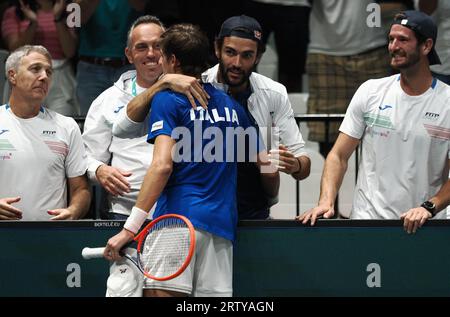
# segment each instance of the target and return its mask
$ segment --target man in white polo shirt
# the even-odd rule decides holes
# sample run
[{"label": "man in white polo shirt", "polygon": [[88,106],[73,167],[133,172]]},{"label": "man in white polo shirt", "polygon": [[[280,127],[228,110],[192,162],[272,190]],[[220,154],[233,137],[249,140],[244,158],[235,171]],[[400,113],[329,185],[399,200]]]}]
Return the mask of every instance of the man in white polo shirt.
[{"label": "man in white polo shirt", "polygon": [[65,117],[51,110],[46,109],[42,104],[48,93],[52,75],[52,67],[50,54],[43,46],[29,46],[20,47],[10,55],[6,62],[6,75],[12,88],[9,103],[0,107],[0,220],[49,220],[80,219],[87,213],[90,202],[90,195],[85,174],[87,167],[86,159],[80,131],[76,122],[71,118]]},{"label": "man in white polo shirt", "polygon": [[363,142],[362,162],[355,191],[351,219],[404,219],[404,229],[409,233],[413,233],[429,218],[444,217],[444,209],[450,202],[450,183],[448,179],[450,140],[450,87],[432,77],[429,66],[441,63],[434,48],[437,34],[436,26],[429,16],[421,12],[413,11],[406,11],[396,15],[389,34],[389,51],[391,55],[391,66],[399,70],[401,74],[379,79],[366,81],[359,88],[352,100],[340,129],[341,133],[326,161],[321,184],[321,193],[318,205],[297,218],[305,223],[310,221],[313,226],[318,216],[331,217],[334,213],[334,201],[347,167],[348,159],[362,138]]},{"label": "man in white polo shirt", "polygon": [[152,160],[153,146],[147,142],[147,124],[132,125],[141,136],[135,138],[117,137],[112,134],[113,123],[122,115],[128,102],[146,89],[151,97],[159,91],[169,88],[184,93],[182,88],[196,90],[188,83],[192,81],[201,91],[201,86],[188,76],[180,75],[165,76],[161,78],[162,68],[159,62],[161,54],[159,47],[159,38],[164,30],[162,23],[157,17],[146,15],[138,18],[130,27],[125,53],[130,63],[135,65],[136,70],[128,71],[121,75],[117,82],[97,97],[89,108],[84,127],[83,138],[86,150],[88,163],[88,177],[92,182],[100,184],[108,193],[108,208],[106,216],[109,219],[121,220],[127,218],[136,201],[138,193],[147,170]]}]

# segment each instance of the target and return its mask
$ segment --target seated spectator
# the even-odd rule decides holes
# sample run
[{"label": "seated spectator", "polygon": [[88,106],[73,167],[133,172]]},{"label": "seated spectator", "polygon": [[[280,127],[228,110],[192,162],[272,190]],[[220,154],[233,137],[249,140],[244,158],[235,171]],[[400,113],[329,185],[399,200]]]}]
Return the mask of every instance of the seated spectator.
[{"label": "seated spectator", "polygon": [[88,210],[90,202],[90,195],[85,174],[87,167],[85,153],[79,128],[75,121],[46,108],[42,105],[48,94],[53,72],[50,53],[42,46],[24,46],[11,53],[6,62],[6,75],[12,88],[9,103],[0,107],[0,220],[61,220],[82,218]]},{"label": "seated spectator", "polygon": [[70,60],[76,54],[77,40],[77,36],[74,30],[69,28],[66,24],[66,8],[67,2],[64,0],[19,0],[13,5],[5,11],[2,23],[2,35],[8,49],[12,51],[24,45],[33,44],[41,45],[47,48],[51,54],[53,67],[54,71],[53,78],[54,85],[51,87],[45,103],[48,108],[61,114],[70,116],[79,114],[75,96],[75,79]]}]

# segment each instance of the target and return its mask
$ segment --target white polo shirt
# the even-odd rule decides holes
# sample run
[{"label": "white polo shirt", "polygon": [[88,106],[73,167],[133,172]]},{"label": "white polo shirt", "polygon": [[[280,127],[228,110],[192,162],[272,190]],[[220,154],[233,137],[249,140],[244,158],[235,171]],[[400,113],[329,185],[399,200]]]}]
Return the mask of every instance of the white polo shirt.
[{"label": "white polo shirt", "polygon": [[73,119],[61,115],[51,110],[42,107],[37,116],[27,119],[16,117],[8,105],[2,105],[0,109],[0,198],[21,196],[21,201],[12,204],[23,212],[23,220],[48,220],[53,216],[47,215],[48,210],[67,207],[67,179],[84,175],[87,168],[86,157],[79,127]]},{"label": "white polo shirt", "polygon": [[[399,75],[367,81],[361,85],[353,97],[339,131],[352,137],[362,139],[362,155],[357,184],[355,189],[351,219],[398,219],[401,214],[434,196],[448,178],[448,160],[450,156],[450,87],[438,80],[434,79],[431,87],[420,96],[409,96],[401,88]],[[440,212],[437,217],[444,217],[445,212]]]},{"label": "white polo shirt", "polygon": [[136,138],[124,138],[113,136],[112,127],[114,123],[121,115],[126,117],[126,106],[134,96],[146,90],[136,83],[136,70],[124,72],[113,86],[107,89],[95,99],[90,107],[85,121],[83,137],[88,159],[88,176],[91,181],[97,182],[96,171],[100,165],[105,164],[133,173],[126,178],[130,184],[130,192],[116,196],[108,195],[109,211],[120,214],[129,215],[136,202],[144,177],[152,160],[153,152],[153,145],[147,142],[147,121],[136,124],[133,132],[138,134]]}]

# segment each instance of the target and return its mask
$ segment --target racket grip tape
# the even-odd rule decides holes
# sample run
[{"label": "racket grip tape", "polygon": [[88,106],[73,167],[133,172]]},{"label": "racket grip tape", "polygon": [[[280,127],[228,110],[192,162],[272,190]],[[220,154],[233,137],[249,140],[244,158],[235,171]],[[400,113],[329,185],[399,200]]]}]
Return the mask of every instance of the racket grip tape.
[{"label": "racket grip tape", "polygon": [[[86,247],[82,249],[82,258],[87,259],[102,258],[104,253],[105,247],[98,247],[94,248],[88,247]],[[123,246],[119,252],[119,256],[123,256],[127,253],[124,251],[134,243],[132,239],[131,241],[127,243]]]},{"label": "racket grip tape", "polygon": [[88,259],[99,258],[103,257],[104,247],[101,247],[93,248],[86,247],[82,249],[82,256],[84,259]]}]

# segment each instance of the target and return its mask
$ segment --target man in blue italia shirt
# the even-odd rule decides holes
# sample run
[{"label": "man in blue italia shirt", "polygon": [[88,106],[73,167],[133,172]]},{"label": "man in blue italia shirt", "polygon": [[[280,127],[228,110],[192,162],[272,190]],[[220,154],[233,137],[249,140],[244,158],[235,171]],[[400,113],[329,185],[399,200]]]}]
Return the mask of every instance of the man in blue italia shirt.
[{"label": "man in blue italia shirt", "polygon": [[[122,246],[132,238],[144,221],[150,208],[159,197],[154,217],[169,213],[182,214],[190,219],[196,230],[196,249],[194,257],[187,269],[178,277],[170,281],[160,282],[147,279],[144,286],[144,296],[232,296],[232,243],[235,239],[237,217],[236,188],[237,160],[248,160],[255,157],[261,147],[257,130],[252,126],[247,115],[240,105],[225,93],[216,89],[207,83],[204,88],[210,97],[208,111],[199,108],[194,110],[185,96],[168,90],[158,93],[152,101],[148,137],[149,142],[154,142],[153,160],[145,178],[135,206],[122,231],[108,241],[104,257],[114,260],[119,258],[118,252]],[[196,27],[186,24],[172,26],[161,37],[162,64],[164,73],[179,73],[199,78],[201,74],[206,68],[208,45],[205,35]],[[277,195],[279,183],[278,173],[274,167],[274,172],[262,174],[267,191]],[[246,147],[242,147],[242,137],[247,138]]]}]

